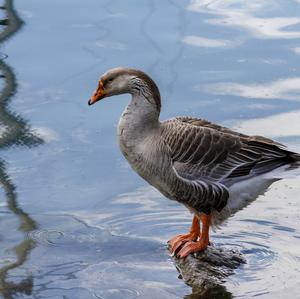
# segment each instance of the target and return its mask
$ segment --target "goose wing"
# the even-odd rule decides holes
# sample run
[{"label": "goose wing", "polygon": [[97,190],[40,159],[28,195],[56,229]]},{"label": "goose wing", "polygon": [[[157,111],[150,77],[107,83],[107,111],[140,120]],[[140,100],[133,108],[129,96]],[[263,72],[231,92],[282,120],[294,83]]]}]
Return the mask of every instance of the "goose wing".
[{"label": "goose wing", "polygon": [[279,166],[293,161],[292,155],[294,154],[284,149],[282,145],[270,139],[258,136],[249,136],[235,132],[227,128],[216,125],[204,120],[186,117],[178,117],[162,123],[162,129],[161,134],[164,141],[170,149],[173,165],[178,174],[187,179],[226,184],[233,181],[246,178],[251,175],[267,172]]}]

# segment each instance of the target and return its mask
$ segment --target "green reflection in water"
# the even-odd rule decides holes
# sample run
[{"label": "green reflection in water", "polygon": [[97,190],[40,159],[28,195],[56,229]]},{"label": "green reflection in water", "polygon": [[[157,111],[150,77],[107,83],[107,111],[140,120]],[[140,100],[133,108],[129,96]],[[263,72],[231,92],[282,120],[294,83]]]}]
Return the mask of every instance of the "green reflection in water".
[{"label": "green reflection in water", "polygon": [[[35,241],[28,237],[29,232],[37,229],[38,225],[31,217],[18,206],[16,188],[6,172],[5,161],[0,160],[0,183],[4,190],[7,202],[7,207],[11,213],[18,217],[20,223],[18,230],[24,234],[24,240],[17,245],[12,249],[16,256],[16,260],[6,265],[0,269],[0,294],[5,298],[13,298],[14,295],[19,293],[28,294],[32,294],[33,278],[29,276],[17,283],[9,282],[7,278],[8,272],[24,264],[32,250],[36,246]],[[31,133],[29,124],[17,114],[9,110],[8,104],[12,96],[15,94],[17,86],[15,76],[11,68],[2,60],[0,60],[0,80],[2,80],[2,89],[0,93],[0,126],[4,129],[0,137],[0,149],[2,149],[17,145],[24,145],[29,147],[38,145],[43,142],[40,138]],[[0,33],[0,42],[2,42],[10,37],[18,31],[23,24],[13,7],[13,0],[5,0],[4,5],[0,7],[1,9],[5,10],[6,18],[0,21],[2,31]]]}]

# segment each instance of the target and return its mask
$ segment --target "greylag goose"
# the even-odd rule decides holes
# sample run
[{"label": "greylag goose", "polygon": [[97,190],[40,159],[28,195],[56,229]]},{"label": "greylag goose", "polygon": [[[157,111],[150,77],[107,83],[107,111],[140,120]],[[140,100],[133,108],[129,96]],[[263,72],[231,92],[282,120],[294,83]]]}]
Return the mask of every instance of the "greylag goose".
[{"label": "greylag goose", "polygon": [[121,150],[131,166],[138,174],[162,193],[165,197],[183,204],[194,214],[191,228],[189,233],[176,236],[168,241],[170,251],[180,258],[185,257],[191,253],[205,250],[209,243],[209,230],[210,226],[222,211],[228,209],[233,209],[237,206],[246,204],[241,192],[232,192],[234,186],[242,182],[250,184],[250,189],[255,189],[251,184],[251,179],[271,171],[281,166],[293,163],[300,160],[300,155],[285,149],[283,145],[264,137],[245,135],[201,119],[189,117],[178,117],[164,121],[160,121],[161,99],[159,89],[153,80],[144,72],[134,69],[119,67],[107,71],[101,76],[97,89],[87,103],[91,105],[104,98],[120,94],[129,93],[132,97],[130,102],[121,116],[118,127],[118,138]]}]

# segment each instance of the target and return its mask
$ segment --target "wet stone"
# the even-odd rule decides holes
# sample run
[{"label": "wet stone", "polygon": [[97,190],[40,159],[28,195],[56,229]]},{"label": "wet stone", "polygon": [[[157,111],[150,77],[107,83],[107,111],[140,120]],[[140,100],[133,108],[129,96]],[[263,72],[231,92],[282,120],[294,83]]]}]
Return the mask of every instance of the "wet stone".
[{"label": "wet stone", "polygon": [[233,271],[246,262],[246,260],[238,250],[231,248],[219,248],[211,245],[203,252],[192,254],[183,259],[180,259],[173,256],[173,260],[179,273],[179,277],[188,285],[196,289],[207,290],[214,288],[225,282],[227,277],[235,273]]}]

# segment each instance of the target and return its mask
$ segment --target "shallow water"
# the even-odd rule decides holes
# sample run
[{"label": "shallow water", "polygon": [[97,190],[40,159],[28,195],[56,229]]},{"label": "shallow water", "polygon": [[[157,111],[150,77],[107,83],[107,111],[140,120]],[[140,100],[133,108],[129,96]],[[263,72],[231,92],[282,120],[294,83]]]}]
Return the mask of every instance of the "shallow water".
[{"label": "shallow water", "polygon": [[[1,74],[0,141],[1,152],[0,179],[3,186],[0,192],[0,293],[3,298],[164,298],[202,298],[197,290],[192,290],[181,281],[166,249],[166,240],[175,234],[187,231],[192,217],[183,207],[165,199],[132,171],[120,153],[116,140],[116,128],[119,117],[130,97],[124,95],[104,101],[92,107],[87,106],[87,99],[96,86],[98,78],[106,69],[120,65],[142,68],[158,82],[163,100],[162,119],[178,115],[193,115],[223,124],[250,134],[262,134],[286,143],[291,149],[300,152],[300,61],[300,1],[266,1],[233,1],[139,1],[19,0],[14,3],[19,20],[10,12],[8,25],[1,25],[2,39],[0,70]],[[300,204],[299,200],[300,178],[295,174],[274,183],[268,191],[245,209],[239,212],[217,231],[212,233],[212,241],[219,246],[238,248],[247,260],[224,285],[214,291],[214,298],[300,298]],[[4,18],[7,10],[2,10],[0,16]],[[6,0],[7,9],[12,1]]]}]

